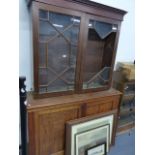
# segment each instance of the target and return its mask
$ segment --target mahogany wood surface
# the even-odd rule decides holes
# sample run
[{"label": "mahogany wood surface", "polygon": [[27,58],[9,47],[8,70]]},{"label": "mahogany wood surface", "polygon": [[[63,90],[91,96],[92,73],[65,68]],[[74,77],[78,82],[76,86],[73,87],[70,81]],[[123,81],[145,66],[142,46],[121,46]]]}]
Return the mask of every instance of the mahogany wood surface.
[{"label": "mahogany wood surface", "polygon": [[69,103],[73,104],[73,102],[80,102],[86,100],[84,101],[91,100],[96,100],[94,99],[109,97],[110,99],[112,95],[113,97],[121,95],[122,94],[118,91],[112,88],[106,91],[102,91],[98,92],[82,94],[75,94],[71,95],[63,96],[48,98],[38,99],[34,99],[33,95],[32,93],[28,93],[28,99],[27,97],[28,103],[27,109],[31,111],[34,109],[35,110],[41,108],[49,108],[47,107],[55,105],[69,104]]},{"label": "mahogany wood surface", "polygon": [[124,132],[128,130],[130,130],[135,127],[135,124],[133,123],[130,123],[126,124],[123,126],[118,127],[117,132],[119,133]]},{"label": "mahogany wood surface", "polygon": [[[33,1],[32,6],[32,11],[33,33],[33,37],[34,59],[34,94],[36,98],[50,97],[54,96],[65,95],[69,94],[90,92],[99,91],[105,90],[110,88],[111,87],[112,79],[112,75],[114,64],[116,53],[120,30],[121,21],[123,20],[123,16],[124,16],[126,12],[121,10],[91,2],[92,1],[70,0],[36,0],[38,1]],[[50,92],[40,93],[39,90],[39,65],[39,42],[38,44],[39,36],[39,10],[41,9],[64,14],[74,16],[80,17],[81,21],[80,26],[79,38],[78,43],[76,63],[75,76],[75,81],[74,90],[69,90],[58,92]],[[94,88],[84,89],[82,88],[84,77],[83,70],[85,63],[86,52],[87,48],[88,26],[89,20],[95,20],[112,24],[116,24],[118,26],[118,30],[115,37],[113,37],[109,38],[109,41],[114,39],[113,46],[114,48],[110,55],[106,55],[106,61],[102,63],[109,66],[109,63],[111,68],[110,72],[110,76],[109,81],[107,84],[100,88]],[[91,60],[90,56],[88,59],[90,59],[89,61],[92,61]],[[109,53],[108,51],[107,54]]]},{"label": "mahogany wood surface", "polygon": [[[118,108],[121,92],[111,89],[107,91],[83,94],[77,94],[65,96],[48,98],[42,99],[33,99],[33,97],[30,93],[28,96],[28,104],[27,111],[28,109],[29,142],[29,155],[51,155],[64,154],[63,151],[65,151],[65,143],[66,139],[65,136],[66,130],[65,126],[67,121],[73,120],[84,117],[88,116],[92,116],[98,114],[102,114],[113,110],[117,110]],[[117,126],[117,120],[115,120],[115,126]],[[115,137],[115,131],[114,134]]]},{"label": "mahogany wood surface", "polygon": [[32,3],[34,1],[43,3],[53,5],[62,7],[75,10],[86,12],[92,14],[98,15],[101,16],[101,15],[110,18],[121,20],[123,20],[123,17],[127,12],[123,10],[115,8],[101,4],[87,0],[26,0],[28,1],[28,5],[29,7]]}]

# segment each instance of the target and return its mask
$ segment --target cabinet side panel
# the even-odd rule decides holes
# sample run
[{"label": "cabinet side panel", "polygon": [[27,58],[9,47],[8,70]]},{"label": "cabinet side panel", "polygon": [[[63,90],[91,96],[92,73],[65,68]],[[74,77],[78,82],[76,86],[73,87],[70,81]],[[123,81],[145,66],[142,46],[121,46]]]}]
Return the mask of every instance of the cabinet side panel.
[{"label": "cabinet side panel", "polygon": [[28,114],[28,128],[29,138],[28,151],[29,155],[35,155],[36,154],[35,149],[36,151],[35,146],[35,127],[34,122],[35,122],[34,118],[34,114],[35,113],[31,112],[29,113]]},{"label": "cabinet side panel", "polygon": [[120,100],[120,96],[116,96],[118,97],[115,97],[113,104],[113,105],[112,109],[116,109],[119,108]]}]

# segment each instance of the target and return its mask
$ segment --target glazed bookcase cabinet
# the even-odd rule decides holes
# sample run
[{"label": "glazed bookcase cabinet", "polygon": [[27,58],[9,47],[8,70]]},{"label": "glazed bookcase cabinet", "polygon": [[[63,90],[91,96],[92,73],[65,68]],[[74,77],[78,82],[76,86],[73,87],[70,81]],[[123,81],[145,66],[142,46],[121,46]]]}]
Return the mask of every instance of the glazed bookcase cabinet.
[{"label": "glazed bookcase cabinet", "polygon": [[68,94],[81,93],[104,90],[109,89],[111,86],[112,74],[120,30],[121,22],[123,19],[123,15],[127,12],[113,8],[112,8],[89,1],[69,0],[39,0],[31,2],[33,29],[34,62],[34,91],[36,97],[52,96]]},{"label": "glazed bookcase cabinet", "polygon": [[[28,102],[27,108],[28,116],[28,137],[29,155],[64,155],[65,149],[65,141],[67,141],[65,124],[68,121],[88,116],[92,116],[101,113],[107,113],[114,110],[118,114],[121,92],[111,88],[112,75],[116,52],[120,31],[121,23],[126,12],[122,10],[110,7],[86,0],[41,0],[33,1],[29,0],[28,3],[29,9],[32,13],[33,33],[34,69],[34,92],[30,93],[27,98]],[[116,131],[114,131],[112,143],[114,144]],[[115,130],[117,127],[117,120],[114,120]]]}]

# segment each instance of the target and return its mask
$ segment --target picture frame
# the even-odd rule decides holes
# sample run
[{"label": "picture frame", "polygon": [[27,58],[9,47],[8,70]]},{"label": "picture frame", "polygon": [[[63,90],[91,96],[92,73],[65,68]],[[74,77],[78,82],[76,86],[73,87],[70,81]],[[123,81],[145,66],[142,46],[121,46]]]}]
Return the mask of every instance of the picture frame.
[{"label": "picture frame", "polygon": [[106,148],[107,153],[109,151],[109,147],[110,133],[110,126],[111,125],[107,124],[106,125],[98,127],[94,129],[89,130],[81,133],[76,134],[75,136],[76,138],[75,137],[76,142],[76,146],[75,151],[76,149],[76,154],[74,155],[85,155],[85,151],[89,148],[93,147],[105,142],[107,143]]},{"label": "picture frame", "polygon": [[101,126],[108,124],[110,125],[110,141],[109,139],[110,145],[113,144],[114,144],[114,136],[116,132],[117,116],[117,110],[112,110],[112,111],[104,113],[97,114],[92,116],[89,116],[82,118],[70,121],[69,120],[66,124],[66,140],[65,153],[68,155],[75,155],[76,153],[76,142],[75,137],[76,139],[76,134],[84,132],[89,130],[94,129]]},{"label": "picture frame", "polygon": [[106,144],[106,142],[102,143],[87,149],[85,152],[85,155],[107,155]]}]

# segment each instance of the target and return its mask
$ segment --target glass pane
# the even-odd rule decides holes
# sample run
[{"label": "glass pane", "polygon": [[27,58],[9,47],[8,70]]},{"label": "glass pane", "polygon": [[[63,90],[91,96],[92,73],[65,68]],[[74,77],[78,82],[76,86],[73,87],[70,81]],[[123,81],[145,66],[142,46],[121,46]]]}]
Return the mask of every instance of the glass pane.
[{"label": "glass pane", "polygon": [[74,75],[75,77],[74,73],[74,69],[66,69],[66,72],[62,72],[60,74],[62,73],[62,75],[59,79],[57,75],[56,75],[54,79],[51,80],[50,76],[51,77],[50,75],[48,80],[49,82],[47,89],[47,91],[52,92],[57,92],[64,91],[73,90],[74,88]]},{"label": "glass pane", "polygon": [[40,67],[45,67],[46,63],[46,51],[45,44],[41,43],[39,45],[39,61]]},{"label": "glass pane", "polygon": [[83,72],[84,76],[83,81],[83,89],[96,88],[102,87],[107,85],[109,81],[111,68],[112,63],[112,59],[114,52],[114,45],[116,34],[117,29],[117,25],[115,25],[107,23],[90,20],[89,24],[88,25],[88,35],[87,46],[85,54],[84,68]]},{"label": "glass pane", "polygon": [[99,22],[93,21],[95,22],[91,21],[94,23],[94,28],[97,33],[101,39],[104,39],[108,34],[112,32],[112,24],[105,23],[101,22]]},{"label": "glass pane", "polygon": [[[78,17],[51,12],[41,10],[40,14],[39,39],[39,64],[40,68],[42,67],[46,68],[46,74],[44,72],[44,74],[40,72],[39,76],[40,80],[40,93],[49,92],[58,92],[63,91],[74,90],[75,81],[75,77],[76,61],[79,34],[80,22],[80,18]],[[42,80],[45,78],[46,80]]]},{"label": "glass pane", "polygon": [[49,42],[48,47],[48,67],[53,68],[56,72],[60,72],[65,69],[68,65],[69,61],[69,56],[70,46],[66,40],[62,37],[54,39],[52,42]]},{"label": "glass pane", "polygon": [[39,17],[46,20],[48,19],[48,12],[43,10],[40,10],[39,13]]},{"label": "glass pane", "polygon": [[40,68],[39,73],[39,83],[41,87],[45,87],[47,84],[48,83],[47,78],[47,69],[45,68]]},{"label": "glass pane", "polygon": [[53,27],[51,27],[50,23],[47,21],[40,21],[39,32],[39,38],[40,42],[47,42],[55,36],[56,36],[57,32]]}]

